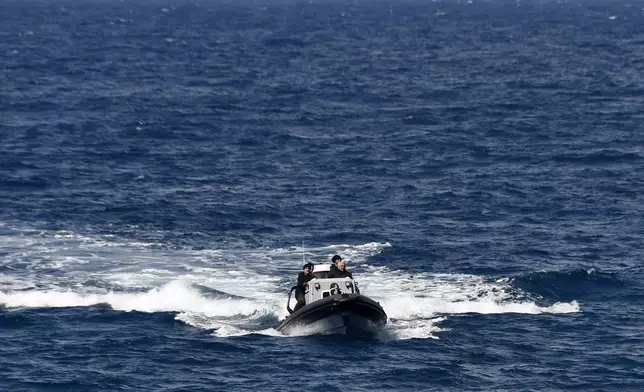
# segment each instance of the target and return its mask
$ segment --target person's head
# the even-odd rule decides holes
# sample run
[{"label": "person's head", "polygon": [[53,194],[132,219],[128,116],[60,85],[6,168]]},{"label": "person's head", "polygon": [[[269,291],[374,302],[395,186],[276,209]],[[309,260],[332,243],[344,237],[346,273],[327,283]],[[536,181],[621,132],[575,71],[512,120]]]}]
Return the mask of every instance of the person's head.
[{"label": "person's head", "polygon": [[332,262],[332,263],[336,264],[337,267],[339,261],[342,261],[342,259],[340,255],[334,255],[331,260]]},{"label": "person's head", "polygon": [[314,264],[312,263],[307,263],[303,266],[303,270],[305,274],[309,274],[313,271],[314,267]]},{"label": "person's head", "polygon": [[346,264],[344,260],[342,259],[338,261],[337,266],[339,270],[344,271],[346,268]]}]

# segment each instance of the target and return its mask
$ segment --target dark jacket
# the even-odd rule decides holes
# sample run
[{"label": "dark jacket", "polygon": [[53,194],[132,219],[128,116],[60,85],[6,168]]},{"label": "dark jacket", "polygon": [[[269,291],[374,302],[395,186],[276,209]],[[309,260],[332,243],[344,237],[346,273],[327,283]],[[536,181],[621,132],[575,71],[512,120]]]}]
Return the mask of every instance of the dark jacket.
[{"label": "dark jacket", "polygon": [[353,279],[351,272],[347,270],[341,271],[336,266],[335,270],[331,270],[328,277],[331,278],[342,278],[349,277]]},{"label": "dark jacket", "polygon": [[305,292],[306,283],[314,278],[312,274],[308,274],[308,275],[303,272],[298,273],[297,283],[297,287],[295,293],[295,295],[296,299],[300,299],[299,298],[304,296]]}]

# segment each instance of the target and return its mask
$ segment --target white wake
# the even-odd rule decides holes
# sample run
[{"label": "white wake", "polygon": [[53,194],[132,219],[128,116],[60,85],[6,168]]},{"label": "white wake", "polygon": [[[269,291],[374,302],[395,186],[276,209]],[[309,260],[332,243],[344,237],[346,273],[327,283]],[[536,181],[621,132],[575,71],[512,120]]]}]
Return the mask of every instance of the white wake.
[{"label": "white wake", "polygon": [[517,295],[517,289],[510,286],[507,279],[493,280],[483,276],[456,274],[412,273],[369,264],[370,259],[392,245],[374,242],[358,245],[338,244],[315,248],[180,250],[161,249],[158,244],[119,242],[113,238],[93,238],[66,232],[38,232],[19,230],[0,226],[0,252],[6,255],[0,261],[0,306],[7,308],[42,308],[85,307],[102,304],[119,311],[160,312],[175,312],[177,319],[195,327],[211,330],[218,336],[242,335],[252,333],[279,335],[274,329],[276,323],[287,315],[285,304],[288,292],[301,268],[303,251],[307,259],[316,263],[328,263],[332,254],[339,253],[347,260],[363,293],[380,302],[390,318],[387,328],[388,333],[398,339],[440,337],[442,320],[454,314],[474,313],[491,315],[504,313],[539,314],[560,314],[580,312],[580,306],[576,301],[540,306],[527,295]]}]

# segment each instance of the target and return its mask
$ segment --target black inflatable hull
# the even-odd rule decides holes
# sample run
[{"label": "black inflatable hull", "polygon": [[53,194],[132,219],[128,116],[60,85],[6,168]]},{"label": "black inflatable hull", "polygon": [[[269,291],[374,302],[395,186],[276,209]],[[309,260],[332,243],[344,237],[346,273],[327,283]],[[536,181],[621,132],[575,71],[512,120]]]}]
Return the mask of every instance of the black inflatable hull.
[{"label": "black inflatable hull", "polygon": [[339,294],[322,299],[303,307],[290,315],[278,325],[277,330],[285,334],[301,334],[305,335],[316,334],[321,334],[325,335],[336,334],[358,336],[375,336],[387,324],[387,316],[382,307],[376,302],[365,296],[357,294]]}]

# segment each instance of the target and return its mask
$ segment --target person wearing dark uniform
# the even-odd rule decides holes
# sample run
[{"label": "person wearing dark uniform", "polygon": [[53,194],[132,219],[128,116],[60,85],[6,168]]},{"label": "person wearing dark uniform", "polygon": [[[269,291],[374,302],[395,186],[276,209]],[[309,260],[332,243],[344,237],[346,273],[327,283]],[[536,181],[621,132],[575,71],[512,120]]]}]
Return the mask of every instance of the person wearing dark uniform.
[{"label": "person wearing dark uniform", "polygon": [[337,255],[334,255],[332,258],[332,263],[330,267],[329,271],[327,275],[328,278],[331,278],[339,271],[337,266],[338,262],[342,260],[341,256]]},{"label": "person wearing dark uniform", "polygon": [[314,266],[312,263],[306,263],[303,267],[303,271],[298,274],[297,282],[297,286],[295,292],[295,297],[297,302],[293,310],[294,312],[296,311],[305,305],[305,291],[307,282],[308,282],[314,278],[312,273]]},{"label": "person wearing dark uniform", "polygon": [[[332,259],[335,263],[335,268],[334,270],[333,265],[329,274],[329,278],[342,278],[349,277],[353,280],[352,274],[346,268],[346,264],[344,260],[337,255]],[[336,256],[340,259],[335,259]]]}]

